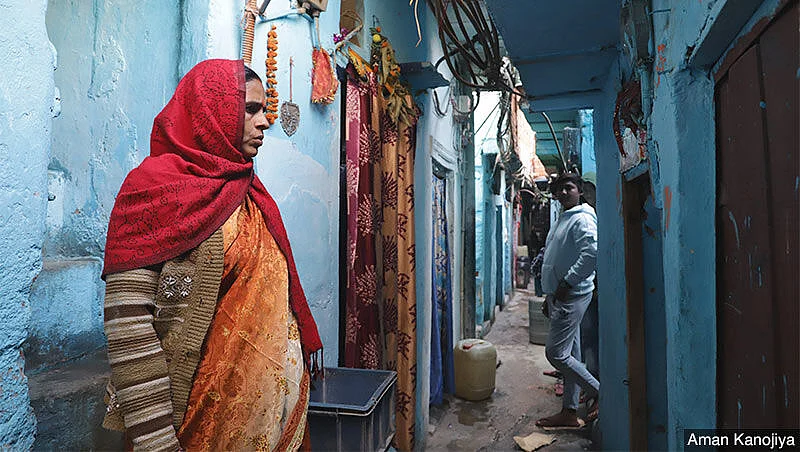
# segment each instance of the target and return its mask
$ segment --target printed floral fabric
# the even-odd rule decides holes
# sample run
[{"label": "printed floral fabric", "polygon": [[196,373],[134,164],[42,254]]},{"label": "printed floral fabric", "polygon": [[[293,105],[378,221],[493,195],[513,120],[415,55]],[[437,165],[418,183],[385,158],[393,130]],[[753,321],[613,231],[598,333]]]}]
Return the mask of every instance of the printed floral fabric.
[{"label": "printed floral fabric", "polygon": [[298,325],[289,305],[289,280],[286,260],[266,226],[261,211],[249,196],[223,226],[225,254],[220,299],[203,348],[203,353],[192,388],[185,417],[178,434],[182,447],[187,450],[297,450],[301,444],[306,424],[309,378],[304,366]]},{"label": "printed floral fabric", "polygon": [[454,393],[455,389],[454,377],[453,344],[453,322],[452,290],[450,264],[450,256],[448,238],[448,225],[446,205],[446,181],[433,175],[432,180],[433,207],[432,244],[433,255],[432,276],[433,285],[432,296],[431,362],[430,399],[431,404],[442,404],[444,393]]},{"label": "printed floral fabric", "polygon": [[379,138],[371,123],[371,97],[369,85],[351,82],[347,84],[346,165],[348,211],[348,233],[347,237],[348,264],[346,298],[345,365],[349,367],[375,369],[382,368],[381,343],[379,319],[377,262],[376,255],[376,229],[379,223],[373,167],[380,147]]},{"label": "printed floral fabric", "polygon": [[352,66],[348,70],[346,98],[346,167],[348,210],[347,237],[348,252],[346,302],[345,361],[346,366],[365,368],[383,368],[397,371],[395,448],[413,451],[415,426],[416,345],[415,248],[414,221],[414,152],[416,145],[416,123],[398,125],[388,114],[374,74],[366,73],[366,80],[361,80]]}]

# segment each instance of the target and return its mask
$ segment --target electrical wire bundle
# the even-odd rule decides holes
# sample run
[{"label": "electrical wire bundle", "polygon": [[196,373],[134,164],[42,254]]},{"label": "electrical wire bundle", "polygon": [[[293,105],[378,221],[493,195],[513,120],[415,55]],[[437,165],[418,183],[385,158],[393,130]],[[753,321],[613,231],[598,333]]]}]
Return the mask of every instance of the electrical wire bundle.
[{"label": "electrical wire bundle", "polygon": [[[512,147],[513,141],[507,140],[510,126],[511,104],[510,95],[518,95],[522,101],[528,101],[524,90],[518,90],[514,68],[510,61],[505,61],[498,31],[486,12],[482,0],[428,0],[437,19],[439,39],[442,45],[443,57],[435,64],[436,68],[444,60],[456,80],[465,86],[475,89],[479,94],[481,90],[501,92],[500,118],[498,122],[497,139],[502,161],[515,180],[521,180],[520,163]],[[540,112],[547,122],[556,145],[560,162],[559,173],[566,170],[567,162],[561,150],[550,120],[545,112]],[[438,96],[434,90],[434,104],[439,115],[444,115],[439,106]],[[468,113],[472,113],[477,103],[475,102]]]},{"label": "electrical wire bundle", "polygon": [[[503,64],[500,37],[496,27],[486,13],[480,0],[431,0],[430,3],[437,19],[439,36],[444,56],[437,64],[444,60],[456,79],[464,85],[478,90],[516,92],[514,87],[505,82],[501,74]],[[465,63],[459,66],[458,61]]]}]

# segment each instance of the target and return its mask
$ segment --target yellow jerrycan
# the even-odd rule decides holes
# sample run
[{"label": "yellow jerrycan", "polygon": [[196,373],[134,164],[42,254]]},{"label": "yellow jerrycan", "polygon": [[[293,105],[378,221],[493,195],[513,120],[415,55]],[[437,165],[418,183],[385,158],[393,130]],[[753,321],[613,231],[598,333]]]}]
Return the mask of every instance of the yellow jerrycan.
[{"label": "yellow jerrycan", "polygon": [[465,339],[458,342],[454,351],[455,385],[455,395],[466,400],[477,401],[490,397],[495,388],[496,364],[497,355],[495,347],[490,342],[480,339]]}]

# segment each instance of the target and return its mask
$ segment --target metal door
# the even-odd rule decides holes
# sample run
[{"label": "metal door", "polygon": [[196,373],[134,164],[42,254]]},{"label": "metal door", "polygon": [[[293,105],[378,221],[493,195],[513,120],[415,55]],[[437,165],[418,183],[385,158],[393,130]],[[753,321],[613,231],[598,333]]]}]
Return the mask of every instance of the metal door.
[{"label": "metal door", "polygon": [[798,174],[798,30],[798,2],[789,2],[768,25],[753,33],[749,42],[737,45],[717,76],[715,99],[716,104],[718,183],[716,210],[717,223],[718,401],[718,425],[723,428],[796,428],[800,426],[798,396],[800,347],[798,271],[798,193],[800,182]]}]

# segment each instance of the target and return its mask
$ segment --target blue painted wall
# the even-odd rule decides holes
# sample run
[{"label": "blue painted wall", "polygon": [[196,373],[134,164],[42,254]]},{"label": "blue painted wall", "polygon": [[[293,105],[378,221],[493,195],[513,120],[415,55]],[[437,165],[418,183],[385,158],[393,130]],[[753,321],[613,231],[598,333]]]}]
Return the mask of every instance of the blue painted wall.
[{"label": "blue painted wall", "polygon": [[[36,283],[33,337],[27,346],[32,354],[38,354],[42,365],[75,355],[102,344],[102,283],[99,279],[100,262],[91,261],[102,257],[108,218],[117,190],[125,175],[149,153],[149,136],[153,118],[169,99],[181,75],[205,58],[239,58],[241,5],[231,0],[223,2],[194,1],[148,2],[125,6],[109,2],[81,3],[51,0],[47,20],[48,30],[57,49],[63,49],[60,69],[55,76],[63,98],[63,116],[54,124],[53,157],[49,163],[50,190],[56,199],[48,207],[45,255],[49,263]],[[283,38],[281,43],[279,83],[288,88],[288,55],[295,56],[294,99],[301,107],[303,120],[297,134],[288,141],[278,125],[271,130],[255,166],[280,205],[295,252],[299,271],[327,349],[326,364],[337,363],[338,323],[338,284],[336,266],[338,251],[338,100],[327,108],[310,104],[311,43],[309,23],[301,19],[289,18],[277,22]],[[321,17],[320,32],[331,46],[330,36],[338,27],[338,3],[334,2]],[[256,46],[254,62],[260,61],[262,75],[264,46]],[[53,325],[54,319],[72,319],[57,333]],[[256,42],[265,41],[266,24],[259,26]],[[288,89],[281,89],[281,99],[288,99]],[[60,290],[66,280],[72,283]],[[288,38],[305,35],[305,39]]]},{"label": "blue painted wall", "polygon": [[479,337],[486,332],[483,328],[491,322],[497,300],[503,296],[503,271],[502,267],[503,257],[502,236],[500,245],[498,245],[498,232],[502,234],[502,214],[498,225],[495,196],[492,190],[492,179],[498,148],[496,137],[496,125],[499,118],[499,109],[494,109],[500,98],[498,92],[482,92],[474,113],[475,197],[475,254],[476,258],[475,295],[475,317],[476,331]]},{"label": "blue painted wall", "polygon": [[493,174],[496,164],[498,145],[495,137],[498,111],[493,109],[499,100],[499,94],[494,92],[484,92],[475,111],[474,120],[476,130],[475,137],[475,169],[476,241],[475,245],[476,263],[476,315],[475,322],[478,328],[478,335],[485,334],[485,329],[494,319],[494,307],[503,304],[504,298],[512,292],[513,226],[513,205],[505,201],[503,194],[506,189],[504,171],[498,172],[501,195],[495,195],[493,189]]},{"label": "blue painted wall", "polygon": [[[698,38],[707,21],[715,19],[709,12],[709,1],[683,5],[660,17],[654,16],[654,27],[656,62],[653,78],[653,106],[649,126],[649,150],[656,157],[658,178],[654,180],[655,205],[663,208],[663,260],[658,262],[658,253],[646,255],[645,269],[663,270],[665,347],[656,341],[649,341],[647,350],[654,373],[661,367],[666,371],[664,382],[648,381],[655,384],[666,384],[666,448],[676,449],[682,446],[682,427],[711,428],[716,425],[715,397],[716,363],[715,245],[714,221],[715,159],[713,108],[713,83],[707,72],[686,66],[687,47],[698,45]],[[646,319],[646,324],[657,331],[662,327],[660,318]],[[647,401],[657,407],[665,402],[657,398]],[[646,271],[646,279],[659,279]],[[655,357],[665,355],[663,364]]]},{"label": "blue painted wall", "polygon": [[[429,421],[430,387],[432,293],[433,289],[430,276],[432,269],[432,193],[431,178],[434,160],[447,169],[447,178],[449,223],[453,297],[453,336],[456,341],[461,338],[462,284],[463,241],[461,212],[463,175],[460,158],[454,146],[454,123],[452,109],[446,109],[442,117],[435,110],[431,89],[417,95],[415,100],[423,113],[417,124],[417,145],[415,157],[415,218],[416,238],[417,336],[417,356],[416,445],[418,449],[424,448]],[[382,25],[382,32],[398,34],[389,36],[397,52],[399,62],[424,61],[435,63],[442,55],[435,17],[425,4],[419,4],[420,25],[423,36],[418,48],[413,12],[407,2],[391,2],[375,1],[371,3],[387,7],[393,3],[397,9],[393,22],[390,15],[379,16],[382,23],[392,22],[391,26]],[[439,100],[448,98],[453,87],[437,88]],[[438,69],[446,80],[453,78],[443,63]]]},{"label": "blue painted wall", "polygon": [[47,31],[58,54],[58,68],[53,76],[60,95],[60,116],[53,120],[51,153],[47,169],[49,201],[47,207],[44,267],[34,284],[31,300],[33,315],[26,352],[29,357],[28,368],[34,371],[86,353],[105,344],[102,328],[102,301],[104,285],[100,278],[108,218],[122,180],[149,152],[149,137],[153,119],[170,97],[177,83],[181,28],[179,1],[151,1],[127,5],[49,0],[46,17]]},{"label": "blue painted wall", "polygon": [[627,326],[626,322],[624,241],[621,200],[621,180],[619,174],[619,153],[612,129],[612,119],[616,94],[620,87],[618,66],[614,63],[609,72],[609,78],[603,90],[603,96],[594,105],[594,136],[597,170],[598,255],[597,263],[598,297],[599,354],[601,388],[600,409],[603,414],[599,419],[602,447],[608,450],[629,450],[629,419],[627,375]]},{"label": "blue painted wall", "polygon": [[663,248],[662,211],[654,205],[652,197],[648,197],[644,205],[645,215],[642,228],[642,249],[644,263],[644,307],[645,327],[647,408],[648,418],[648,447],[654,450],[667,450],[667,427],[668,416],[667,395],[665,390],[667,373],[665,307],[663,269],[660,264],[663,260]]},{"label": "blue painted wall", "polygon": [[44,17],[47,2],[41,0],[11,0],[0,3],[2,14],[0,30],[0,57],[3,75],[0,79],[0,242],[4,245],[0,263],[0,350],[0,448],[11,450],[28,450],[33,443],[36,422],[30,405],[24,359],[20,348],[27,335],[31,313],[30,300],[31,286],[42,265],[42,248],[45,237],[44,221],[47,201],[47,171],[52,116],[55,112],[53,74],[55,56],[48,40]]},{"label": "blue painted wall", "polygon": [[[713,428],[716,424],[716,319],[715,178],[714,84],[710,70],[740,36],[746,34],[759,19],[773,15],[779,3],[775,0],[760,2],[702,1],[677,4],[665,1],[653,1],[653,9],[665,11],[653,15],[653,35],[652,46],[655,62],[652,73],[652,86],[642,88],[653,97],[652,112],[648,124],[652,195],[647,202],[644,241],[646,351],[648,371],[648,436],[651,448],[682,449],[682,428]],[[602,179],[601,161],[598,157],[598,168]],[[615,353],[621,353],[625,348],[618,346]]]},{"label": "blue painted wall", "polygon": [[496,261],[495,268],[495,289],[494,304],[502,308],[504,299],[504,278],[505,270],[504,265],[505,261],[504,232],[503,226],[504,218],[504,213],[502,205],[495,205],[495,233],[494,237],[495,257]]},{"label": "blue painted wall", "polygon": [[[697,76],[688,71],[680,71],[669,75],[656,92],[651,130],[654,144],[659,148],[659,167],[662,185],[654,187],[654,191],[664,194],[664,260],[663,265],[666,306],[667,370],[667,389],[670,417],[668,428],[668,447],[675,448],[683,441],[678,430],[684,427],[699,425],[709,429],[716,424],[714,387],[715,383],[716,342],[715,325],[716,312],[714,274],[715,263],[714,206],[715,180],[713,111],[713,83],[705,76]],[[696,124],[705,124],[705,128],[698,128]]]}]

